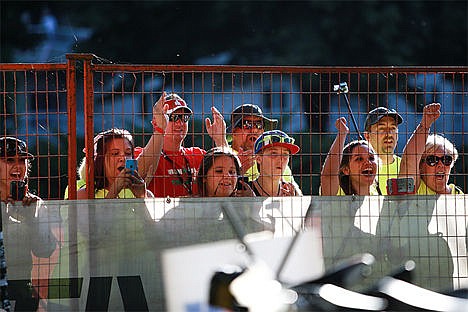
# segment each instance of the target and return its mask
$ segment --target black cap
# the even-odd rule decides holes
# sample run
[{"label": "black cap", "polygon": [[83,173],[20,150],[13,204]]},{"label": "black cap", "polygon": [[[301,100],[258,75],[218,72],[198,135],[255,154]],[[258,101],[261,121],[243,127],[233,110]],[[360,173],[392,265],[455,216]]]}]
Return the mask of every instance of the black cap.
[{"label": "black cap", "polygon": [[364,128],[367,132],[371,125],[373,125],[379,122],[381,118],[389,116],[394,118],[398,125],[402,123],[403,119],[400,114],[399,114],[393,109],[389,109],[385,107],[377,107],[369,112],[366,119],[365,123],[365,127]]},{"label": "black cap", "polygon": [[34,156],[27,151],[27,146],[25,142],[19,139],[12,137],[1,137],[0,140],[0,157],[10,157],[18,155],[19,156],[24,156],[28,158],[34,158]]},{"label": "black cap", "polygon": [[274,119],[270,119],[264,116],[262,111],[260,107],[254,104],[244,104],[237,107],[231,114],[231,124],[226,130],[227,133],[232,133],[232,130],[239,125],[242,121],[242,116],[255,116],[259,117],[263,119],[264,126],[264,130],[267,131],[276,129],[277,124],[278,120]]}]

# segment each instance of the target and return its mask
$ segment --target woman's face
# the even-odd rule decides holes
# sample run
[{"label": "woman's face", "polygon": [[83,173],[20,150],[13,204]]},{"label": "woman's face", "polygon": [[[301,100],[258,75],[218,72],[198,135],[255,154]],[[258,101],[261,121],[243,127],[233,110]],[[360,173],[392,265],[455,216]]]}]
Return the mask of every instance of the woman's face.
[{"label": "woman's face", "polygon": [[358,145],[353,148],[349,163],[347,167],[343,168],[343,173],[350,176],[351,184],[357,189],[356,185],[366,185],[370,186],[374,183],[377,171],[377,159],[374,153],[368,146],[364,145]]},{"label": "woman's face", "polygon": [[452,162],[445,164],[443,162],[440,158],[446,156],[451,156],[444,148],[439,146],[432,152],[425,152],[421,158],[420,169],[421,179],[425,182],[428,187],[434,191],[439,194],[447,193],[448,189],[447,185],[450,175]]},{"label": "woman's face", "polygon": [[276,146],[265,148],[257,158],[261,175],[268,176],[281,177],[289,162],[290,153],[288,149],[284,147]]},{"label": "woman's face", "polygon": [[2,196],[2,200],[6,199],[9,193],[11,181],[22,181],[26,178],[27,168],[27,158],[16,155],[10,157],[0,158],[0,187]]},{"label": "woman's face", "polygon": [[237,182],[237,173],[233,157],[225,156],[218,156],[214,158],[213,166],[207,171],[206,182],[206,192],[205,196],[212,197],[229,197],[235,191]]},{"label": "woman's face", "polygon": [[121,138],[114,138],[107,142],[106,141],[106,146],[104,166],[104,172],[107,180],[110,182],[124,169],[125,165],[125,160],[133,158],[132,152],[132,148],[131,144],[127,139]]}]

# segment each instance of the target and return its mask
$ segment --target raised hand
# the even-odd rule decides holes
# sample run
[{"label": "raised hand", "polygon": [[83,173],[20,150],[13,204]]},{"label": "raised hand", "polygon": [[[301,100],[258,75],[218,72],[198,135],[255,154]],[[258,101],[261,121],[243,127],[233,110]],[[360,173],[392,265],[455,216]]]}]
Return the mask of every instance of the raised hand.
[{"label": "raised hand", "polygon": [[426,105],[423,109],[423,116],[421,121],[421,125],[425,128],[430,128],[433,123],[440,117],[441,113],[440,111],[441,105],[440,103],[433,103]]},{"label": "raised hand", "polygon": [[349,127],[347,126],[347,122],[345,118],[343,117],[341,117],[337,119],[335,123],[335,126],[339,133],[342,134],[346,135],[349,134]]},{"label": "raised hand", "polygon": [[217,146],[228,146],[226,139],[226,124],[223,116],[216,107],[212,107],[213,122],[208,118],[205,119],[205,124],[207,132],[213,140]]},{"label": "raised hand", "polygon": [[168,105],[164,103],[164,100],[166,96],[166,92],[164,90],[161,96],[158,100],[153,106],[153,115],[151,123],[152,123],[154,129],[160,128],[164,131],[165,131],[168,121],[167,111],[168,109]]}]

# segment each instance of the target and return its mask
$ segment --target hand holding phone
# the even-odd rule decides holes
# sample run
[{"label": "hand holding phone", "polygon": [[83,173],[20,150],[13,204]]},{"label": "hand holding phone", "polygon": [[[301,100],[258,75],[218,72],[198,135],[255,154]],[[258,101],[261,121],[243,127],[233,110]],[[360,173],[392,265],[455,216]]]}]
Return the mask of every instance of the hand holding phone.
[{"label": "hand holding phone", "polygon": [[11,181],[10,186],[10,196],[16,201],[22,201],[25,195],[26,186],[26,182],[22,181]]},{"label": "hand holding phone", "polygon": [[127,168],[131,170],[132,175],[135,175],[135,172],[138,171],[138,164],[136,159],[126,159],[125,166],[125,168]]},{"label": "hand holding phone", "polygon": [[410,177],[408,178],[392,178],[387,180],[387,193],[390,195],[397,195],[414,194],[415,190],[414,179]]},{"label": "hand holding phone", "polygon": [[244,188],[244,183],[248,183],[249,179],[247,178],[249,177],[242,176],[238,177],[237,186],[236,185],[237,190],[243,190]]}]

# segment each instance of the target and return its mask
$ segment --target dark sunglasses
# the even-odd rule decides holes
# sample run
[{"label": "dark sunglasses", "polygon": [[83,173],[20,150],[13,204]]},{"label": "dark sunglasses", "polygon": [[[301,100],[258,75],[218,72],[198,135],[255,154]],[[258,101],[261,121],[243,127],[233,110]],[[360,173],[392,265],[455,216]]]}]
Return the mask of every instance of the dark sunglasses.
[{"label": "dark sunglasses", "polygon": [[434,166],[440,161],[446,166],[450,166],[452,163],[453,158],[449,155],[445,155],[441,157],[440,157],[433,155],[428,155],[423,161],[429,166],[433,167]]},{"label": "dark sunglasses", "polygon": [[263,121],[259,120],[255,121],[249,120],[242,120],[241,124],[237,127],[245,129],[251,129],[255,127],[257,129],[263,129]]},{"label": "dark sunglasses", "polygon": [[185,123],[189,121],[191,117],[191,115],[187,114],[171,114],[169,117],[169,121],[176,122],[180,120],[181,120]]}]

